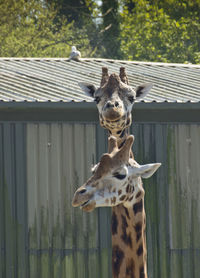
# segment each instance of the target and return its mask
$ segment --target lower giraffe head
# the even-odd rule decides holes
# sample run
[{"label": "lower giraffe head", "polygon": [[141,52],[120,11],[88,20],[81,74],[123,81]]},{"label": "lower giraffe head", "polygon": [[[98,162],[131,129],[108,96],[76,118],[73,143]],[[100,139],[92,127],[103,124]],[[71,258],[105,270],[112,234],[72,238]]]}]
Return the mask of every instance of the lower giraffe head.
[{"label": "lower giraffe head", "polygon": [[134,138],[133,136],[129,136],[123,146],[119,149],[117,146],[117,141],[115,137],[111,136],[109,139],[109,145],[110,153],[103,154],[98,164],[93,169],[93,174],[84,185],[79,188],[75,193],[72,203],[74,207],[80,206],[85,211],[92,211],[95,207],[112,206],[122,204],[126,207],[132,206],[136,199],[138,194],[145,194],[142,186],[141,177],[146,178],[150,177],[160,166],[160,163],[140,165],[134,160],[130,158],[130,153]]}]

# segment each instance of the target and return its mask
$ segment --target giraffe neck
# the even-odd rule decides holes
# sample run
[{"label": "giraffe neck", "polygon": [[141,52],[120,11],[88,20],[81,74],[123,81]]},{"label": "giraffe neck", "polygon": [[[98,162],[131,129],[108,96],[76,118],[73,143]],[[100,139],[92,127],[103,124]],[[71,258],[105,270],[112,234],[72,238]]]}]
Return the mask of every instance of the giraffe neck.
[{"label": "giraffe neck", "polygon": [[110,135],[114,136],[117,140],[117,143],[119,148],[122,147],[127,138],[128,134],[129,136],[129,132],[128,128],[123,128],[125,129],[122,129],[120,134],[118,133],[116,132],[118,131],[109,131]]},{"label": "giraffe neck", "polygon": [[[129,129],[130,128],[124,128],[119,136],[119,133],[118,135],[116,131],[110,131],[109,129],[109,134],[113,136],[117,139],[117,142],[118,148],[121,148],[125,142],[129,134],[130,134]],[[133,155],[132,149],[130,153],[130,158],[134,158],[134,153]],[[109,148],[108,151],[109,152],[110,152]]]},{"label": "giraffe neck", "polygon": [[[110,135],[114,136],[117,140],[118,149],[119,148],[121,148],[125,142],[130,133],[129,128],[130,127],[127,127],[123,129],[120,134],[116,133],[118,132],[113,130],[111,132],[109,129],[109,135]],[[133,158],[134,158],[134,155],[131,149],[130,157]],[[109,152],[110,152],[109,148],[108,151]]]},{"label": "giraffe neck", "polygon": [[145,227],[146,223],[144,205],[144,196],[139,196],[136,201],[131,207],[127,208],[122,205],[117,206],[112,208],[112,268],[113,278],[147,278],[147,272],[146,249],[146,240]]},{"label": "giraffe neck", "polygon": [[[127,208],[122,205],[119,205],[115,207],[112,207],[112,278],[147,278],[146,246],[145,222],[146,220],[144,205],[144,194],[139,198],[137,203],[130,208]],[[123,146],[123,145],[126,140],[129,133],[128,126],[125,127],[121,130],[109,128],[110,127],[106,126],[100,121],[101,125],[109,130],[109,134],[115,136],[117,139],[117,143],[119,148]],[[132,151],[130,157],[134,158]],[[131,115],[130,120],[129,124],[131,124]]]}]

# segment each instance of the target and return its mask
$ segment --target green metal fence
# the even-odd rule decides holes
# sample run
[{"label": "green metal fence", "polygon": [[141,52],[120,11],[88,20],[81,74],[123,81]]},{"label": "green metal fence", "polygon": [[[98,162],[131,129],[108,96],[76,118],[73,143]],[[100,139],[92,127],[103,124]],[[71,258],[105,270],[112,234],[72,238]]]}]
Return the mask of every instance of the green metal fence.
[{"label": "green metal fence", "polygon": [[[107,134],[97,123],[37,122],[1,122],[0,127],[0,273],[1,278],[94,278],[111,278],[111,243],[110,222],[111,210],[107,208],[98,209],[89,214],[71,206],[71,199],[76,188],[81,185],[89,177],[91,165],[98,161],[99,157],[107,148]],[[138,163],[162,162],[162,166],[152,178],[144,181],[147,222],[148,266],[149,278],[199,278],[200,268],[200,239],[199,235],[200,221],[200,124],[135,123],[131,132],[136,136],[133,149]]]}]

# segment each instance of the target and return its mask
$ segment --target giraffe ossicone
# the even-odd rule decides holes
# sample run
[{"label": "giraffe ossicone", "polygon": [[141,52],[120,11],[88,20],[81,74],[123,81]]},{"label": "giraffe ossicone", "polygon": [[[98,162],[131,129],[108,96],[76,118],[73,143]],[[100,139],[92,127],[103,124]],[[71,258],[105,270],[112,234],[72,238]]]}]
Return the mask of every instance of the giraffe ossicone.
[{"label": "giraffe ossicone", "polygon": [[130,135],[127,139],[122,148],[118,149],[116,137],[111,136],[109,139],[109,145],[110,153],[103,154],[98,164],[93,168],[94,172],[92,176],[87,181],[87,182],[76,191],[73,198],[72,205],[77,208],[79,205],[82,210],[89,212],[93,210],[97,207],[103,207],[108,206],[113,207],[122,204],[127,208],[133,206],[134,203],[138,201],[137,196],[144,197],[144,191],[141,178],[150,178],[156,170],[160,167],[161,163],[156,163],[143,165],[139,165],[134,159],[130,158],[130,152],[134,140],[134,136]]}]

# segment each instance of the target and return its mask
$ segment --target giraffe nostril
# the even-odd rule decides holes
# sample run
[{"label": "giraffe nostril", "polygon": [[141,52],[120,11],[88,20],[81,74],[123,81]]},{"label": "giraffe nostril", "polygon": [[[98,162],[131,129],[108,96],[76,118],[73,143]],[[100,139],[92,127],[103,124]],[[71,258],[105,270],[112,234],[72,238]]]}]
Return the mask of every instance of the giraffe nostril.
[{"label": "giraffe nostril", "polygon": [[79,191],[80,194],[84,194],[87,190],[85,189],[83,189]]},{"label": "giraffe nostril", "polygon": [[106,108],[108,108],[114,107],[114,104],[109,101],[108,103],[107,101]]},{"label": "giraffe nostril", "polygon": [[117,101],[115,101],[115,107],[118,107],[119,106],[119,102]]}]

